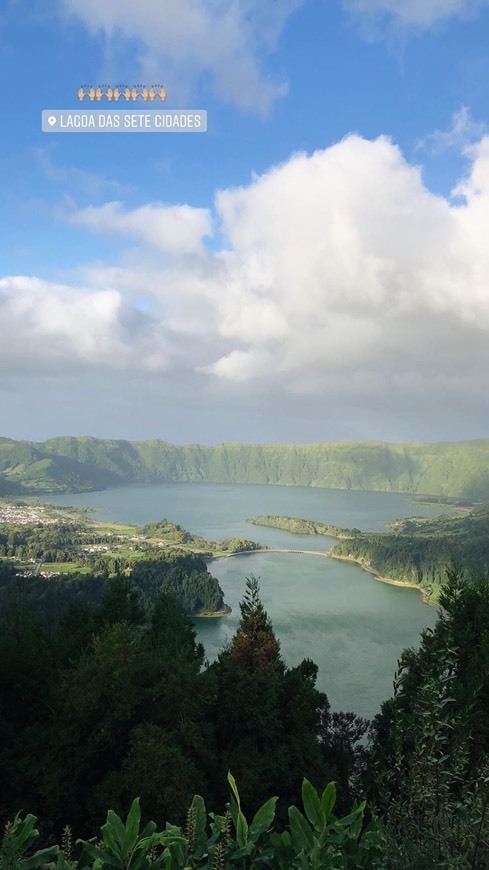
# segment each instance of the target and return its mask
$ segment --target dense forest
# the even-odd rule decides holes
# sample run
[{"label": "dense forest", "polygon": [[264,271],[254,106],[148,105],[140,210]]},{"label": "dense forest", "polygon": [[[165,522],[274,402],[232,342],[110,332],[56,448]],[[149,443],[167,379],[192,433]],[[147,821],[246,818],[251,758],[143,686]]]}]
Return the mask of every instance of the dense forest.
[{"label": "dense forest", "polygon": [[119,574],[130,576],[140,592],[151,601],[163,592],[174,596],[183,613],[190,616],[215,614],[228,612],[219,583],[209,572],[207,564],[214,556],[259,549],[260,545],[242,538],[228,539],[220,542],[210,541],[191,533],[166,519],[150,523],[142,527],[112,524],[94,520],[73,509],[56,509],[49,505],[0,502],[0,566],[5,559],[12,561],[18,570],[15,585],[7,581],[8,573],[0,574],[0,616],[9,605],[10,598],[21,590],[24,598],[36,604],[37,611],[51,621],[56,621],[72,602],[86,595],[92,603],[99,603],[107,580]]},{"label": "dense forest", "polygon": [[122,484],[183,482],[254,483],[312,486],[378,491],[418,493],[481,500],[489,498],[489,440],[457,442],[387,444],[382,442],[348,442],[296,445],[223,444],[213,447],[199,445],[177,446],[161,441],[132,442],[121,440],[113,441],[84,437],[58,437],[42,443],[21,442],[0,438],[0,495],[3,488],[14,487],[17,491],[46,492],[88,491]]},{"label": "dense forest", "polygon": [[297,668],[286,668],[271,623],[260,600],[258,580],[248,577],[236,635],[213,663],[207,665],[190,623],[169,595],[161,595],[147,607],[133,581],[121,575],[107,583],[100,602],[76,600],[55,627],[46,627],[21,596],[0,626],[0,818],[6,825],[0,853],[1,868],[145,868],[360,868],[411,870],[489,867],[489,584],[450,572],[440,598],[440,616],[434,628],[423,632],[419,649],[404,652],[394,682],[394,693],[370,725],[351,713],[332,713],[326,695],[315,688],[317,667],[307,658]]},{"label": "dense forest", "polygon": [[489,576],[489,505],[473,508],[466,516],[443,516],[432,519],[422,519],[416,518],[400,521],[395,524],[392,532],[379,534],[356,532],[341,537],[330,552],[332,556],[353,558],[378,575],[396,580],[417,583],[426,591],[427,597],[437,598],[445,578],[447,566],[454,563],[460,566],[468,576]]},{"label": "dense forest", "polygon": [[[256,580],[250,580],[242,608],[242,619],[236,637],[215,663],[205,668],[203,648],[196,643],[193,628],[171,595],[160,595],[148,606],[134,580],[119,576],[106,582],[101,601],[77,598],[56,625],[45,625],[23,594],[11,602],[9,613],[3,617],[0,634],[0,807],[4,819],[20,808],[42,814],[51,833],[59,833],[67,822],[84,836],[103,821],[105,806],[121,810],[136,793],[140,797],[146,812],[183,821],[191,798],[196,789],[216,805],[227,798],[227,770],[238,772],[243,800],[255,810],[271,791],[287,800],[299,794],[303,774],[318,785],[334,776],[333,753],[325,745],[341,739],[342,723],[332,719],[326,697],[315,689],[316,665],[306,660],[298,668],[286,669],[271,624],[261,605]],[[343,800],[350,800],[345,778]],[[319,731],[326,736],[323,744],[316,739]],[[348,769],[347,756],[341,763]]]},{"label": "dense forest", "polygon": [[20,603],[30,607],[44,624],[52,626],[57,624],[70,607],[76,603],[98,605],[115,577],[129,575],[143,607],[150,608],[153,601],[162,594],[171,594],[179,611],[189,616],[226,612],[222,590],[216,578],[211,575],[204,560],[196,554],[167,549],[157,557],[153,556],[132,561],[121,556],[100,556],[95,560],[89,573],[73,572],[48,576],[23,576],[8,562],[0,561],[0,619],[9,617]]}]

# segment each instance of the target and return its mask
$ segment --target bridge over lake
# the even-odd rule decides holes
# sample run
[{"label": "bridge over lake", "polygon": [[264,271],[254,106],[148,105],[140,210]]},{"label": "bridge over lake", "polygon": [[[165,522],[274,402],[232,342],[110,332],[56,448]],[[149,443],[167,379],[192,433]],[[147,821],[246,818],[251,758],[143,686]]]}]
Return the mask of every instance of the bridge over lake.
[{"label": "bridge over lake", "polygon": [[322,551],[298,549],[274,548],[260,548],[260,549],[240,551],[224,554],[225,557],[246,555],[251,555],[255,553],[276,553],[295,554],[312,555],[326,557],[330,557],[329,551]]}]

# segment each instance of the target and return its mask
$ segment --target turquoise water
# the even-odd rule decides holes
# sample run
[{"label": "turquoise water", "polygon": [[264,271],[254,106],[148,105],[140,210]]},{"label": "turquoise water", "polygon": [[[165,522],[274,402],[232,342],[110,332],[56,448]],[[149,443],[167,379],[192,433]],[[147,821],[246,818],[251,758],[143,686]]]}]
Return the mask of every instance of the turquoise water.
[{"label": "turquoise water", "polygon": [[[260,577],[262,598],[272,620],[286,662],[293,667],[306,657],[313,659],[319,667],[318,687],[326,692],[334,709],[352,710],[369,718],[377,712],[381,702],[391,695],[393,675],[399,654],[405,647],[417,645],[420,631],[435,624],[436,610],[423,604],[419,592],[413,589],[394,587],[377,581],[356,565],[316,556],[275,553],[256,553],[214,561],[209,569],[219,580],[233,613],[222,619],[195,619],[197,635],[204,645],[208,658],[212,659],[233,634],[239,619],[239,601],[242,596],[246,576],[251,573]],[[340,526],[381,531],[388,520],[418,515],[430,516],[441,512],[438,507],[413,505],[407,496],[395,494],[257,485],[176,484],[152,486],[122,487],[101,492],[52,497],[52,503],[95,509],[99,518],[140,524],[165,517],[196,533],[215,540],[231,537],[247,537],[272,547],[327,551],[334,543],[334,539],[321,536],[295,535],[280,530],[250,525],[245,520],[258,514],[279,514],[314,519]]]}]

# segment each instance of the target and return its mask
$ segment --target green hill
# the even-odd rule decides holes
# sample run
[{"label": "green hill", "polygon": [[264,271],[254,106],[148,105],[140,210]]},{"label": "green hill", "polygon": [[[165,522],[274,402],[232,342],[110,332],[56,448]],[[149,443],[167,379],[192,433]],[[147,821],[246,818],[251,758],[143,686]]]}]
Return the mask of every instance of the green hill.
[{"label": "green hill", "polygon": [[441,589],[446,579],[446,569],[453,561],[471,577],[487,577],[489,569],[489,505],[482,505],[467,515],[461,516],[446,515],[429,519],[415,517],[390,524],[394,531],[386,533],[375,533],[344,530],[341,538],[329,553],[335,557],[353,559],[379,576],[403,582],[411,582],[419,585],[424,590],[426,599],[436,604]]},{"label": "green hill", "polygon": [[22,494],[23,491],[21,486],[8,479],[2,475],[0,475],[0,497],[14,496]]},{"label": "green hill", "polygon": [[18,485],[22,491],[49,492],[90,491],[120,484],[175,482],[258,483],[428,494],[444,497],[457,497],[478,501],[489,499],[489,439],[455,442],[389,444],[381,442],[348,442],[296,445],[223,444],[214,447],[198,445],[178,446],[155,440],[136,442],[97,439],[90,437],[57,437],[43,443],[21,442],[0,438],[0,475],[5,485]]}]

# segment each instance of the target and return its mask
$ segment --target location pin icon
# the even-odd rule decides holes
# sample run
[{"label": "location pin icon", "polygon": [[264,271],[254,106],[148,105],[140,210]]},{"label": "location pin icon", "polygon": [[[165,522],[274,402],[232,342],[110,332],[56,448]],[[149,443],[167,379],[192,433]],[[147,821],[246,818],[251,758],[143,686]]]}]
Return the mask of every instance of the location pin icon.
[{"label": "location pin icon", "polygon": [[56,123],[56,117],[52,115],[50,116],[49,116],[47,120],[49,125],[52,126]]}]

